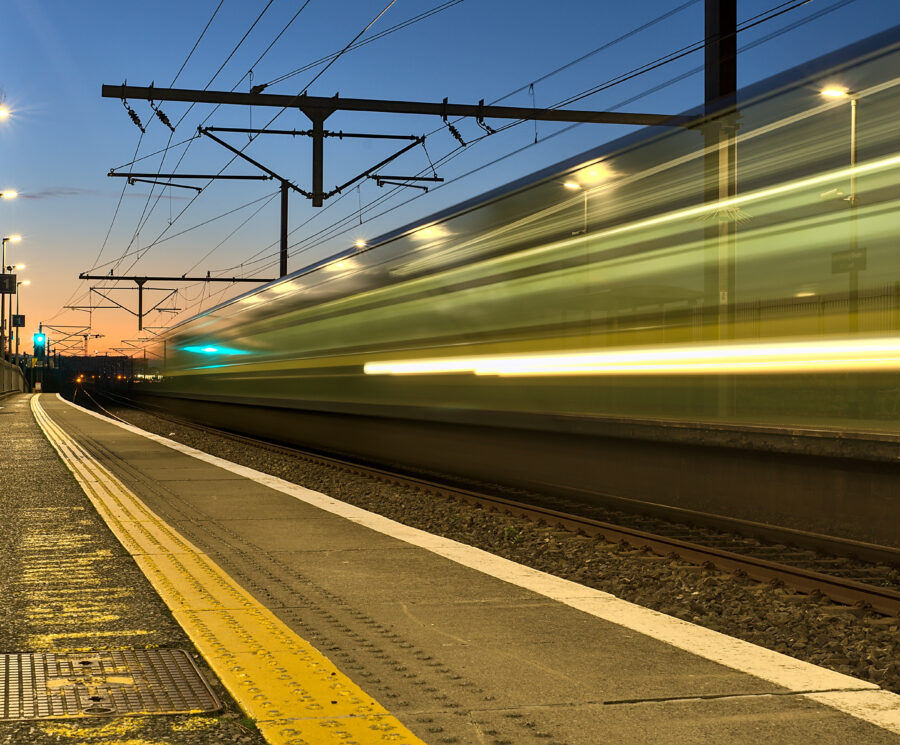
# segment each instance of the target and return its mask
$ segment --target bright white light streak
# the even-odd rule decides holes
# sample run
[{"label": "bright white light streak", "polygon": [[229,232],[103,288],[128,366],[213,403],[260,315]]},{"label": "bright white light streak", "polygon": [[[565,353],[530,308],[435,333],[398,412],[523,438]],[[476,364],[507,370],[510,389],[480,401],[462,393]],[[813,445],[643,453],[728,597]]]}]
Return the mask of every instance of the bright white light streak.
[{"label": "bright white light streak", "polygon": [[367,362],[364,366],[365,373],[371,375],[408,375],[466,373],[482,376],[540,376],[751,373],[772,373],[900,370],[900,338],[876,338],[817,341],[625,348],[527,355],[459,357]]}]

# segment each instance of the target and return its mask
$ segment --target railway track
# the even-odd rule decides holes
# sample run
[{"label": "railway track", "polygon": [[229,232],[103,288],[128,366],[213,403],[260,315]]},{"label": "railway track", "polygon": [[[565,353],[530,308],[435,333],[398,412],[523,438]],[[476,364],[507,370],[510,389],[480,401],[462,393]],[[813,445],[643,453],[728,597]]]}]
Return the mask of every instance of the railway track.
[{"label": "railway track", "polygon": [[[465,488],[311,452],[303,451],[194,423],[116,393],[106,392],[102,395],[115,404],[140,410],[175,424],[296,459],[420,491],[591,536],[680,559],[691,564],[704,565],[827,598],[837,603],[867,608],[884,615],[900,616],[900,549],[726,518],[714,515],[673,510],[676,523],[643,514],[615,513],[615,523],[583,514],[584,504],[558,500],[555,506],[526,502],[477,489]],[[77,389],[108,415],[127,422],[106,409],[83,388]],[[735,528],[745,527],[751,536],[735,534]],[[704,527],[693,527],[685,522],[694,518]],[[547,495],[525,495],[529,500],[533,497],[546,502]]]}]

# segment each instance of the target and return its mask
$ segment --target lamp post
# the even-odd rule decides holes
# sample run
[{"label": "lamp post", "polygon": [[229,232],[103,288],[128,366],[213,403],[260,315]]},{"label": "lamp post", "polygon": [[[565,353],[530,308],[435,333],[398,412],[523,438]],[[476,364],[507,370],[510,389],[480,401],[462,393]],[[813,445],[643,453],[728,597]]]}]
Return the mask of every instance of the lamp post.
[{"label": "lamp post", "polygon": [[858,274],[860,266],[865,264],[859,255],[857,217],[858,198],[856,190],[857,138],[857,109],[858,99],[851,91],[844,87],[836,86],[831,86],[820,91],[822,95],[828,98],[838,99],[849,98],[851,107],[850,136],[850,191],[846,199],[850,210],[850,224],[849,277],[849,294],[848,301],[849,329],[850,333],[858,332]]},{"label": "lamp post", "polygon": [[[5,359],[7,356],[7,340],[6,307],[5,293],[0,299],[0,344],[0,351]],[[13,235],[2,238],[2,263],[0,263],[0,268],[2,268],[3,274],[7,274],[6,257],[6,246],[7,242],[11,242],[15,243],[21,241],[21,235]],[[9,304],[10,310],[12,301],[10,298]]]},{"label": "lamp post", "polygon": [[[16,292],[16,315],[20,315],[19,304],[19,287],[23,285],[30,285],[30,280],[17,281]],[[15,336],[15,355],[14,359],[18,365],[19,360],[19,349],[20,327],[16,327]]]},{"label": "lamp post", "polygon": [[563,183],[564,188],[570,191],[581,191],[583,196],[583,206],[584,210],[583,227],[580,231],[576,231],[571,234],[575,235],[587,233],[588,215],[588,194],[586,189],[578,182],[572,180],[568,180]]},{"label": "lamp post", "polygon": [[[5,298],[0,295],[0,342],[5,341]],[[16,242],[21,239],[21,236],[15,235],[3,239],[2,246],[2,263],[0,267],[5,267],[6,263],[5,248],[8,241]],[[7,189],[0,192],[0,199],[15,199],[19,194],[14,190]],[[8,108],[4,106],[0,106],[0,119],[7,119],[10,113]],[[5,344],[2,348],[5,356]]]},{"label": "lamp post", "polygon": [[[5,302],[4,298],[0,295],[0,341],[3,341],[5,332],[4,315]],[[0,267],[5,267],[6,261],[5,252],[6,242],[12,240],[14,243],[22,238],[19,236],[11,236],[3,239],[2,263]],[[0,199],[15,199],[18,195],[17,191],[8,189],[0,192]],[[0,106],[0,119],[6,119],[9,115],[9,109],[4,106]]]},{"label": "lamp post", "polygon": [[[9,299],[9,319],[10,317],[9,327],[8,348],[3,352],[8,352],[7,358],[11,358],[13,349],[12,339],[14,331],[12,316],[12,298]],[[15,265],[7,265],[4,270],[8,273],[20,270],[25,269],[25,264],[17,264]],[[18,286],[22,282],[16,282],[16,288],[17,308],[18,306]],[[16,329],[15,334],[18,338],[18,332]],[[16,310],[16,314],[18,314],[18,310]]]}]

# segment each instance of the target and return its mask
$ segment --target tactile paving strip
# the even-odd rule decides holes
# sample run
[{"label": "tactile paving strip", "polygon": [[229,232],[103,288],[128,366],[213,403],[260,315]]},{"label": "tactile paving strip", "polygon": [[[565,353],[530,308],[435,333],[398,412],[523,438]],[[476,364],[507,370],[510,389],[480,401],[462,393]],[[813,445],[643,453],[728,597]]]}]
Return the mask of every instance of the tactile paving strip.
[{"label": "tactile paving strip", "polygon": [[0,654],[0,720],[23,720],[55,718],[212,712],[221,708],[221,704],[185,651],[174,649],[149,649],[65,654],[43,653]]}]

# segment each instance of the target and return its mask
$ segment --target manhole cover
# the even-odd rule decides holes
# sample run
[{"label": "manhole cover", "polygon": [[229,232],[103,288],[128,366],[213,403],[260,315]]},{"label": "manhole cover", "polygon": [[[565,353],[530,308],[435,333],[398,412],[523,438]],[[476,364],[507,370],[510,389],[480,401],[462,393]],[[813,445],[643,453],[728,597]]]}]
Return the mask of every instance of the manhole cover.
[{"label": "manhole cover", "polygon": [[182,650],[158,649],[154,650],[128,650],[73,654],[38,653],[0,654],[0,720],[14,720],[71,717],[211,712],[221,708],[221,704],[186,652]]}]

